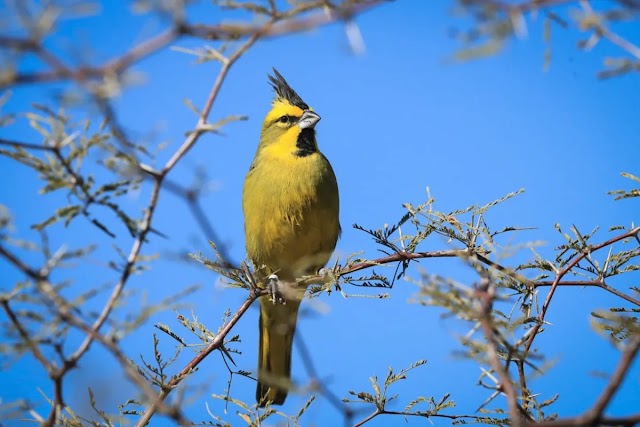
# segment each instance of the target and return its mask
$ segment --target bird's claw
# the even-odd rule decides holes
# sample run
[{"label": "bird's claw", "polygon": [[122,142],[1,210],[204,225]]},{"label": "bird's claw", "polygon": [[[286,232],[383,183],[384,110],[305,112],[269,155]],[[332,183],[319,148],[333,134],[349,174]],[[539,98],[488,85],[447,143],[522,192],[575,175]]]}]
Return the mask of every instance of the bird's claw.
[{"label": "bird's claw", "polygon": [[273,274],[268,277],[267,291],[270,299],[273,304],[287,304],[282,293],[282,285],[277,275]]},{"label": "bird's claw", "polygon": [[333,275],[333,270],[328,268],[322,268],[318,270],[317,275],[321,277],[322,279],[322,283],[331,283],[336,281],[336,278],[334,274]]}]

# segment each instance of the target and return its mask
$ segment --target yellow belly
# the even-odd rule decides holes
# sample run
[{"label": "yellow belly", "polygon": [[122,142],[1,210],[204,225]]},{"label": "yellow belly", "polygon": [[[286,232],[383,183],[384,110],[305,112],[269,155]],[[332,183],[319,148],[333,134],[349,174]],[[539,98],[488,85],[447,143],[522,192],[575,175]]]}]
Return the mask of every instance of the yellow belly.
[{"label": "yellow belly", "polygon": [[243,206],[245,218],[245,232],[247,252],[250,259],[258,266],[266,266],[269,273],[276,273],[281,280],[290,281],[301,276],[312,274],[325,265],[334,249],[340,232],[338,190],[335,176],[327,159],[320,152],[305,157],[275,158],[259,158],[246,178],[243,193]]}]

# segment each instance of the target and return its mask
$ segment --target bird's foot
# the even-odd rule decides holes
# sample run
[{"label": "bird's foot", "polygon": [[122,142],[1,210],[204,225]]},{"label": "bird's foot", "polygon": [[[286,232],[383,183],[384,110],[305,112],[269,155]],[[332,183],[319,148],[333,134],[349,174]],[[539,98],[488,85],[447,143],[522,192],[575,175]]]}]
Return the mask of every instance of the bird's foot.
[{"label": "bird's foot", "polygon": [[267,291],[270,299],[273,304],[286,304],[286,301],[284,297],[282,292],[283,286],[279,279],[277,275],[273,274],[268,277]]},{"label": "bird's foot", "polygon": [[328,268],[320,268],[322,269],[318,270],[317,275],[321,277],[323,283],[327,284],[328,283],[332,283],[336,281],[336,278],[334,274],[333,275],[333,270]]}]

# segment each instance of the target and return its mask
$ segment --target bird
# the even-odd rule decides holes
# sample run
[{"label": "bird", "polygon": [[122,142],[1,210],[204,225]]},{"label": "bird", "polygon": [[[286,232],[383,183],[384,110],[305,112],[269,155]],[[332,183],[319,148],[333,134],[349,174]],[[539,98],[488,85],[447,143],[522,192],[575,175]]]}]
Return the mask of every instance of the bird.
[{"label": "bird", "polygon": [[259,406],[283,404],[291,387],[291,356],[298,311],[307,286],[295,282],[302,277],[317,274],[326,264],[332,255],[341,232],[339,220],[339,194],[336,176],[329,161],[319,150],[314,129],[321,117],[301,99],[277,70],[273,67],[273,75],[267,76],[275,94],[270,110],[263,121],[258,147],[244,182],[242,198],[246,247],[247,255],[255,267],[265,274],[263,284],[275,280],[279,297],[275,300],[266,295],[260,297],[259,342],[256,400]]}]

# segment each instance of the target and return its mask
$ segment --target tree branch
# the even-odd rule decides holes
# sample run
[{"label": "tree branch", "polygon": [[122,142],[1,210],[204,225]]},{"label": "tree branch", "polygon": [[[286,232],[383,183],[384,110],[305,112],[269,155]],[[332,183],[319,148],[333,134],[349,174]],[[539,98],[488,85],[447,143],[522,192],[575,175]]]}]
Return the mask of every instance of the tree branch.
[{"label": "tree branch", "polygon": [[527,355],[539,330],[544,323],[544,320],[555,291],[560,284],[563,277],[569,272],[583,259],[588,255],[601,249],[609,246],[619,241],[633,237],[637,237],[640,232],[640,227],[637,227],[597,245],[589,247],[588,251],[584,251],[569,262],[563,269],[556,273],[556,277],[552,283],[551,288],[544,302],[540,313],[537,318],[537,322],[528,333],[530,334],[525,346],[524,356]]},{"label": "tree branch", "polygon": [[154,401],[147,408],[142,416],[135,425],[138,427],[145,427],[167,397],[186,377],[190,375],[201,362],[212,352],[220,348],[224,343],[224,339],[235,325],[255,301],[261,296],[267,294],[267,291],[253,290],[244,302],[230,319],[220,330],[207,347],[198,353],[178,374],[173,377],[159,393]]},{"label": "tree branch", "polygon": [[604,412],[625,378],[632,363],[636,357],[640,349],[640,334],[636,333],[623,353],[616,369],[605,388],[600,395],[594,404],[588,411],[581,415],[573,418],[562,419],[535,423],[528,423],[526,427],[571,427],[600,425],[623,426],[633,426],[640,423],[640,414],[631,415],[627,417],[604,417]]}]

